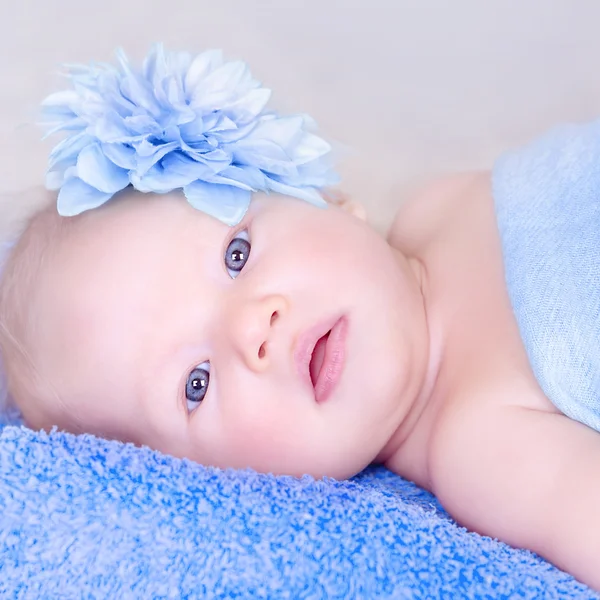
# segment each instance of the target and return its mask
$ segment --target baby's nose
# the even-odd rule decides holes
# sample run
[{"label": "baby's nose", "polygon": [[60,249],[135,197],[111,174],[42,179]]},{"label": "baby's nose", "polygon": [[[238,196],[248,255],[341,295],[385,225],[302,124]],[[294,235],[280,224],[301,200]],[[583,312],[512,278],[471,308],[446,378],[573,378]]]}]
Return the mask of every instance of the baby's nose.
[{"label": "baby's nose", "polygon": [[276,323],[287,311],[287,301],[282,295],[271,295],[259,299],[247,300],[234,307],[231,313],[232,324],[231,333],[233,338],[232,343],[249,368],[257,372],[263,371],[268,365],[270,361],[270,351],[269,344],[271,340],[273,328]]}]

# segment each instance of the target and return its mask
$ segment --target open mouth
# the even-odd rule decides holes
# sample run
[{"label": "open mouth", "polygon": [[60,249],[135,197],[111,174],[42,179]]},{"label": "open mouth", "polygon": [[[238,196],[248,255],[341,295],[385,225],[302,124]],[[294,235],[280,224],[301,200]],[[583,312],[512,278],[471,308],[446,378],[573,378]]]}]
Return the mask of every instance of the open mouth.
[{"label": "open mouth", "polygon": [[325,358],[327,343],[331,330],[330,330],[317,341],[313,350],[309,365],[309,370],[311,381],[314,388],[318,380]]},{"label": "open mouth", "polygon": [[329,397],[339,382],[343,371],[345,360],[345,343],[348,324],[346,317],[341,317],[332,322],[320,324],[312,328],[300,338],[295,354],[296,363],[300,375],[312,389],[317,403],[322,403]]}]

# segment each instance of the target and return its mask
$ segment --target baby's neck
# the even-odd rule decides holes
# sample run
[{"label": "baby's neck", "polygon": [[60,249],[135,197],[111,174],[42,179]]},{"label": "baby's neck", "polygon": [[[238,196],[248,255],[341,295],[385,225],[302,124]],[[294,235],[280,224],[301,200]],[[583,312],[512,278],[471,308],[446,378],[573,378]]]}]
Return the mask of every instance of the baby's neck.
[{"label": "baby's neck", "polygon": [[[406,464],[406,468],[402,468],[400,474],[413,481],[417,479],[419,474],[426,472],[426,465],[418,463],[426,461],[426,452],[421,452],[417,449],[428,442],[422,438],[424,433],[432,429],[424,422],[432,419],[435,411],[430,410],[436,396],[436,385],[441,362],[442,350],[440,330],[436,323],[435,317],[430,308],[428,283],[426,269],[422,262],[415,258],[409,258],[408,262],[415,275],[420,288],[427,322],[428,334],[428,353],[427,366],[420,386],[416,393],[410,398],[404,397],[398,400],[408,405],[405,416],[392,436],[376,458],[375,462],[388,465],[393,463],[392,471],[400,472],[396,466],[401,454],[411,455]],[[414,452],[407,446],[415,447]]]}]

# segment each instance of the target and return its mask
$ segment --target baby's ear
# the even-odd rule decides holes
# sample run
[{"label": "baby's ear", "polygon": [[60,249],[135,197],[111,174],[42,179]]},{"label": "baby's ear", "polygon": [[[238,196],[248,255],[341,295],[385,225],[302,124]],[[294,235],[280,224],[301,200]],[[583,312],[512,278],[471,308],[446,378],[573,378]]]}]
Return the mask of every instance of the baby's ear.
[{"label": "baby's ear", "polygon": [[367,221],[367,213],[365,207],[359,203],[351,199],[349,195],[337,189],[328,189],[323,195],[327,202],[340,208],[350,214],[363,221]]}]

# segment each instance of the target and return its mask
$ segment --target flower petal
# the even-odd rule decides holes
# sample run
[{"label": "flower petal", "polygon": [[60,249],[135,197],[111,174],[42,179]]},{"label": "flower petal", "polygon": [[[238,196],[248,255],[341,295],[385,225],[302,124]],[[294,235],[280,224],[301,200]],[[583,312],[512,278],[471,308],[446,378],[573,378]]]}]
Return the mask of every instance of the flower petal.
[{"label": "flower petal", "polygon": [[74,216],[91,209],[99,207],[112,197],[112,193],[104,193],[88,185],[77,178],[71,178],[63,184],[58,195],[57,204],[58,211],[60,215],[65,217]]},{"label": "flower petal", "polygon": [[80,151],[88,145],[93,140],[84,132],[79,133],[64,139],[52,150],[49,157],[48,170],[53,171],[57,170],[57,167],[66,165],[70,166],[76,164],[76,159]]},{"label": "flower petal", "polygon": [[140,114],[125,117],[123,120],[123,124],[127,130],[137,135],[141,134],[146,135],[150,133],[160,134],[161,128],[154,118],[147,114]]},{"label": "flower petal", "polygon": [[215,174],[213,169],[202,162],[195,161],[179,152],[172,152],[152,167],[146,172],[141,174],[136,171],[130,173],[130,180],[136,189],[145,192],[167,193],[175,189],[181,188],[199,179],[205,179]]},{"label": "flower petal", "polygon": [[43,137],[43,140],[50,136],[60,131],[80,131],[86,127],[87,123],[83,119],[79,118],[75,118],[64,121],[58,122],[47,122],[43,124],[50,128]]},{"label": "flower petal", "polygon": [[327,207],[327,203],[315,188],[307,187],[295,187],[287,185],[270,178],[267,178],[267,182],[268,186],[271,191],[304,200],[318,207],[324,208]]},{"label": "flower petal", "polygon": [[177,149],[179,146],[178,142],[171,142],[158,145],[154,145],[146,140],[142,140],[140,143],[135,145],[137,157],[135,171],[137,175],[142,176],[147,172],[160,160],[169,153]]},{"label": "flower petal", "polygon": [[80,97],[75,90],[63,90],[49,95],[42,101],[41,105],[44,109],[57,108],[63,110],[67,109],[73,111],[72,107],[78,105],[80,101]]},{"label": "flower petal", "polygon": [[128,172],[111,162],[104,154],[98,144],[94,144],[83,149],[78,157],[77,164],[77,173],[79,178],[85,183],[101,192],[113,194],[129,185],[129,179]]},{"label": "flower petal", "polygon": [[223,55],[221,50],[208,50],[198,55],[192,62],[186,75],[184,82],[186,94],[190,100],[197,87],[202,83],[207,74],[223,64]]},{"label": "flower petal", "polygon": [[247,137],[250,132],[255,128],[256,124],[252,122],[233,129],[218,131],[211,130],[207,135],[209,139],[214,140],[219,144],[232,144],[242,139]]},{"label": "flower petal", "polygon": [[250,77],[246,64],[240,61],[233,61],[224,64],[213,71],[205,77],[202,83],[194,92],[190,100],[190,104],[195,111],[199,108],[205,111],[218,110],[232,97],[237,90],[236,89],[242,82],[246,82]]},{"label": "flower petal", "polygon": [[223,110],[235,121],[239,124],[245,124],[254,120],[261,112],[265,107],[271,96],[271,90],[265,88],[251,89],[246,95],[224,107]]},{"label": "flower petal", "polygon": [[156,43],[151,48],[142,65],[142,72],[145,79],[154,84],[158,81],[162,80],[167,69],[164,47],[163,43]]},{"label": "flower petal", "polygon": [[196,161],[204,164],[211,169],[211,173],[217,173],[229,167],[232,162],[232,157],[228,152],[220,148],[210,151],[206,151],[195,153],[187,153],[188,157]]},{"label": "flower petal", "polygon": [[293,176],[297,174],[296,166],[291,162],[288,156],[283,149],[271,141],[262,139],[254,140],[243,139],[236,143],[234,147],[234,161],[239,164],[254,166],[266,172],[275,174],[281,176]]},{"label": "flower petal", "polygon": [[126,144],[116,143],[101,143],[102,151],[111,162],[120,167],[127,170],[131,170],[135,168],[136,164],[135,158],[136,156],[136,150],[131,146]]},{"label": "flower petal", "polygon": [[180,131],[182,138],[188,142],[199,140],[204,140],[204,136],[205,128],[204,122],[201,116],[195,115],[194,119],[180,126]]},{"label": "flower petal", "polygon": [[219,120],[212,129],[212,131],[217,132],[221,132],[233,130],[237,130],[237,125],[230,118],[225,115],[222,115]]},{"label": "flower petal", "polygon": [[154,117],[157,118],[160,114],[160,108],[147,82],[130,68],[129,64],[126,58],[123,54],[118,54],[122,68],[126,75],[121,81],[120,85],[120,89],[124,97],[136,105],[141,107]]},{"label": "flower petal", "polygon": [[208,180],[211,182],[230,185],[244,189],[255,191],[266,188],[266,177],[260,170],[255,168],[246,166],[242,167],[232,165],[215,176]]},{"label": "flower petal", "polygon": [[270,141],[285,149],[295,144],[302,139],[304,134],[303,128],[303,118],[297,117],[271,118],[261,120],[252,132],[248,137],[249,140],[261,140],[265,139]]},{"label": "flower petal", "polygon": [[100,116],[91,122],[87,129],[88,134],[103,142],[114,143],[120,143],[130,141],[136,137],[127,129],[122,118],[115,112],[110,113]]},{"label": "flower petal", "polygon": [[216,167],[209,161],[194,160],[194,158],[180,152],[172,152],[162,160],[162,166],[165,170],[170,171],[185,178],[186,184],[198,179],[202,179],[210,177],[214,174],[219,167],[217,162]]},{"label": "flower petal", "polygon": [[291,156],[296,164],[299,165],[304,164],[328,154],[331,150],[331,146],[326,141],[319,137],[307,132],[304,132],[303,136],[296,146],[291,149]]},{"label": "flower petal", "polygon": [[184,187],[184,193],[189,203],[195,208],[204,212],[230,226],[237,225],[244,217],[248,209],[251,199],[251,192],[227,185],[212,184],[201,181],[196,181]]},{"label": "flower petal", "polygon": [[47,171],[45,178],[45,185],[48,190],[59,190],[64,182],[64,171]]}]

